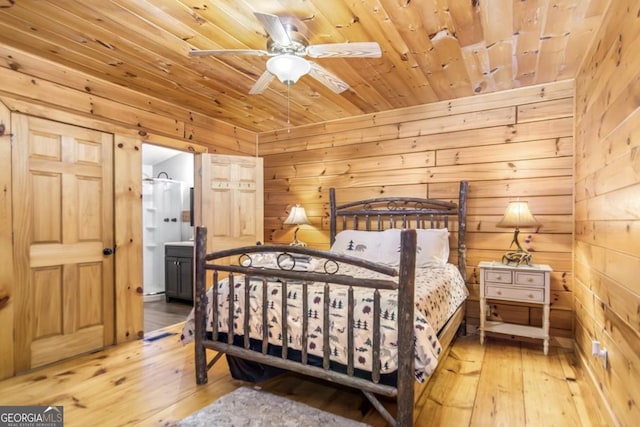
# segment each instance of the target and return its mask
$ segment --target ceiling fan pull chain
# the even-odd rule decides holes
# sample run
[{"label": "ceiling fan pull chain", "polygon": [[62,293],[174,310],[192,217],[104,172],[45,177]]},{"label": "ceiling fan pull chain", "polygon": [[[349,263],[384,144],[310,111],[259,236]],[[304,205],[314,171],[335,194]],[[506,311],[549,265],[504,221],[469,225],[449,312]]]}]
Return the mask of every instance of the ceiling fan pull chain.
[{"label": "ceiling fan pull chain", "polygon": [[290,133],[291,124],[290,123],[290,89],[291,85],[289,84],[287,84],[287,133]]}]

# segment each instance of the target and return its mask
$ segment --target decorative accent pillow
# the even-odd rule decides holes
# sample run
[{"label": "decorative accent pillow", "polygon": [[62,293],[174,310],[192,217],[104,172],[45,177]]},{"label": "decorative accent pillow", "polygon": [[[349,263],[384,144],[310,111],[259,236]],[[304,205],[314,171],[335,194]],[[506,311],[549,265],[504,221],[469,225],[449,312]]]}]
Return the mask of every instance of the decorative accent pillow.
[{"label": "decorative accent pillow", "polygon": [[345,230],[337,233],[335,241],[330,250],[333,253],[347,255],[371,261],[378,262],[379,258],[378,254],[382,232],[375,231],[349,230]]},{"label": "decorative accent pillow", "polygon": [[250,255],[241,257],[240,262],[241,265],[246,267],[250,266],[257,267],[288,270],[301,271],[310,271],[314,269],[318,261],[308,256],[301,256],[288,253],[254,253]]},{"label": "decorative accent pillow", "polygon": [[254,253],[245,257],[241,257],[240,262],[241,265],[246,267],[250,266],[255,267],[266,267],[277,268],[277,253]]},{"label": "decorative accent pillow", "polygon": [[301,271],[312,271],[316,268],[317,260],[311,257],[303,255],[295,255],[287,253],[283,253],[278,256],[279,269],[280,268],[284,270]]},{"label": "decorative accent pillow", "polygon": [[[449,233],[447,228],[440,229],[417,229],[417,242],[416,267],[422,268],[426,267],[433,268],[441,268],[445,266],[448,261],[449,255]],[[392,266],[398,266],[400,258],[400,247],[401,229],[389,229],[382,232],[383,236],[381,242],[379,256],[380,262]]]}]

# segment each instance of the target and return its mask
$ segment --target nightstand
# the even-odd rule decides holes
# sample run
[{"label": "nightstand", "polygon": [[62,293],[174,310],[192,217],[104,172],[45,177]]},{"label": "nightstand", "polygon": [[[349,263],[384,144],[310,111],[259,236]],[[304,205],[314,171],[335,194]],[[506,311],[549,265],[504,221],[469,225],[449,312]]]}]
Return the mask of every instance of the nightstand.
[{"label": "nightstand", "polygon": [[[544,354],[547,355],[549,343],[550,274],[553,270],[547,265],[538,264],[514,266],[505,265],[499,262],[480,262],[479,266],[480,272],[480,343],[484,344],[485,332],[491,332],[540,339],[544,340]],[[487,299],[492,300],[521,303],[528,305],[541,305],[543,309],[542,327],[537,327],[487,320]]]}]

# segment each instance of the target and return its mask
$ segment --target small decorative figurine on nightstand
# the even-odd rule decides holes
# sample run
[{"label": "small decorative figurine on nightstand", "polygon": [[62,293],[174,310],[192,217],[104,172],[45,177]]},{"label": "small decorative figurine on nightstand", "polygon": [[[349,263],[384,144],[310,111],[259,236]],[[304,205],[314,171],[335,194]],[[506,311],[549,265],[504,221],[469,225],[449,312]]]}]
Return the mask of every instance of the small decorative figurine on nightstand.
[{"label": "small decorative figurine on nightstand", "polygon": [[531,253],[522,247],[518,241],[519,231],[519,227],[530,227],[537,226],[538,223],[529,210],[527,201],[511,201],[508,205],[503,218],[496,226],[506,228],[515,228],[514,235],[510,248],[515,243],[517,250],[505,253],[502,258],[502,263],[508,265],[512,264],[516,266],[523,264],[531,265]]}]

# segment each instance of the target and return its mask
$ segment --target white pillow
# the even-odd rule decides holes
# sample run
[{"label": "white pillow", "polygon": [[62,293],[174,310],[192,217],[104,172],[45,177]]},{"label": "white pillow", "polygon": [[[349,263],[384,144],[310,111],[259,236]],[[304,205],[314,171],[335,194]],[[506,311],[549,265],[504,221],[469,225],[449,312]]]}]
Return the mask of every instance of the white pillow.
[{"label": "white pillow", "polygon": [[442,268],[447,264],[449,257],[449,233],[447,228],[440,229],[417,229],[417,244],[416,265],[419,267]]},{"label": "white pillow", "polygon": [[[445,266],[448,261],[449,255],[449,231],[444,227],[443,229],[417,229],[417,242],[416,267],[422,268],[426,267],[435,268],[441,268]],[[382,232],[383,236],[380,245],[379,258],[380,262],[392,266],[398,266],[400,258],[400,249],[401,229],[389,229]]]},{"label": "white pillow", "polygon": [[380,240],[382,233],[377,231],[347,230],[343,230],[337,234],[333,245],[330,250],[333,253],[347,255],[375,262],[379,261],[378,253],[380,244]]}]

